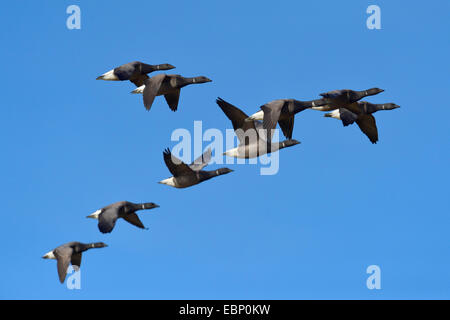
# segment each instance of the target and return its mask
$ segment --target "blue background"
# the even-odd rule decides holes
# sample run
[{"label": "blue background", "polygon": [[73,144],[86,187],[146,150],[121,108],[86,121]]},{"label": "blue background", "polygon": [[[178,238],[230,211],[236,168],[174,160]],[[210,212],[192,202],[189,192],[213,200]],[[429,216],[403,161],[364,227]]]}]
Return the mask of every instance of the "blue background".
[{"label": "blue background", "polygon": [[[73,1],[7,1],[0,12],[2,49],[1,168],[2,220],[0,224],[1,267],[0,298],[17,299],[341,299],[450,298],[448,179],[449,152],[448,97],[450,2],[358,1],[271,1],[248,4],[241,1]],[[344,129],[337,120],[324,118],[321,112],[309,110],[297,115],[294,137],[303,143],[280,152],[280,172],[273,176],[259,176],[259,165],[232,165],[235,172],[181,191],[155,183],[170,176],[161,156],[164,148],[176,145],[169,139],[174,128],[192,129],[194,120],[203,120],[203,128],[231,128],[231,124],[214,102],[218,95],[252,115],[261,104],[277,98],[313,99],[321,92],[346,88],[360,90],[381,87],[387,91],[366,100],[377,103],[396,102],[401,109],[376,113],[380,142],[373,146],[356,125]],[[183,89],[178,112],[171,112],[162,97],[157,98],[150,113],[143,108],[141,96],[131,95],[132,83],[95,81],[96,76],[134,59],[153,64],[170,63],[178,67],[169,73],[209,76],[214,82]],[[58,282],[55,261],[42,260],[40,256],[61,244],[74,240],[85,242],[105,241],[110,247],[86,252],[83,257],[81,290],[69,290]],[[112,234],[100,234],[95,221],[84,218],[97,209],[120,200],[159,203],[161,208],[139,213],[149,231],[142,231],[120,220]],[[66,8],[73,3],[81,7],[81,30],[66,29]],[[366,289],[366,268],[373,263],[381,268],[381,290]],[[381,7],[381,30],[368,30],[366,8],[373,3]]]}]

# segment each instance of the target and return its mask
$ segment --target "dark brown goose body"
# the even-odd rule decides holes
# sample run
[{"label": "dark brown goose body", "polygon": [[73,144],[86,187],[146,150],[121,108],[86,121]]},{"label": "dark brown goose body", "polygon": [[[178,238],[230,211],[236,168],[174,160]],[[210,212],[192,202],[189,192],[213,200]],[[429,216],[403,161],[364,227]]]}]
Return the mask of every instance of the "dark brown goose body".
[{"label": "dark brown goose body", "polygon": [[82,253],[90,249],[95,248],[99,248],[108,247],[104,242],[90,243],[86,244],[84,243],[73,241],[74,242],[69,242],[58,247],[44,255],[42,258],[47,259],[57,259],[57,269],[60,282],[63,283],[66,277],[67,271],[69,264],[71,264],[76,268],[80,268],[81,264]]}]

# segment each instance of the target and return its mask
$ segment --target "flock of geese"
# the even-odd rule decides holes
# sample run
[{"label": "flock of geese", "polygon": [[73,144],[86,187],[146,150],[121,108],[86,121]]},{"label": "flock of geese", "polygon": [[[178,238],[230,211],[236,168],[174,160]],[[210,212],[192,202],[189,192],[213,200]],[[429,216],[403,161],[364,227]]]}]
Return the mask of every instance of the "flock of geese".
[{"label": "flock of geese", "polygon": [[[377,88],[372,88],[367,90],[359,91],[345,89],[332,91],[320,94],[321,98],[308,101],[303,101],[292,99],[280,99],[269,102],[261,106],[259,111],[249,116],[235,106],[220,98],[215,101],[231,122],[239,141],[238,147],[226,151],[223,155],[239,158],[253,158],[299,144],[297,140],[292,139],[295,115],[307,109],[326,111],[325,116],[341,120],[344,126],[356,123],[373,144],[378,141],[378,133],[374,113],[381,110],[392,110],[400,107],[394,103],[376,104],[360,100],[366,97],[378,94],[385,90]],[[136,61],[115,68],[98,77],[97,80],[118,81],[130,81],[138,87],[131,93],[143,94],[143,103],[146,109],[150,109],[156,97],[163,95],[171,111],[177,111],[182,88],[189,85],[206,83],[213,81],[204,76],[186,77],[175,74],[158,74],[150,78],[147,74],[157,71],[170,70],[176,67],[168,64],[151,65]],[[202,170],[210,162],[212,153],[211,149],[206,150],[202,155],[189,165],[172,155],[170,150],[166,149],[163,153],[163,159],[172,177],[159,182],[179,189],[189,187],[218,176],[232,172],[230,168],[221,168],[211,171]],[[142,229],[146,229],[136,213],[140,210],[147,210],[159,207],[156,203],[134,203],[126,201],[121,201],[109,205],[94,212],[88,218],[98,219],[98,229],[103,233],[111,233],[118,219],[121,218],[131,224]],[[44,259],[56,259],[58,275],[60,282],[64,282],[69,264],[76,270],[80,269],[82,252],[94,248],[102,248],[107,246],[104,242],[91,243],[69,242],[54,249],[43,256]],[[281,142],[271,142],[277,123],[287,139]]]}]

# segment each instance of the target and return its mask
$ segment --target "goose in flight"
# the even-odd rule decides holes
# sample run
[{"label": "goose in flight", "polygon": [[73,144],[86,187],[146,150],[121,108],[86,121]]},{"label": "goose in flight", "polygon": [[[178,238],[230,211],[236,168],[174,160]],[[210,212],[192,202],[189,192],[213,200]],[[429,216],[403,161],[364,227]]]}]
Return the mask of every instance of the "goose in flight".
[{"label": "goose in flight", "polygon": [[[236,135],[240,143],[238,147],[226,151],[224,154],[230,157],[241,158],[253,158],[299,144],[299,141],[290,139],[281,142],[273,143],[271,141],[272,134],[267,136],[267,133],[261,121],[253,120],[245,120],[249,118],[243,111],[220,98],[217,98],[216,102],[231,122]],[[269,136],[271,139],[266,139]]]},{"label": "goose in flight", "polygon": [[376,88],[372,88],[367,90],[359,91],[350,90],[348,89],[336,90],[319,94],[324,98],[324,103],[320,106],[312,107],[312,109],[322,111],[330,111],[341,108],[344,108],[348,105],[357,102],[365,97],[375,95],[385,91],[382,89]]},{"label": "goose in flight", "polygon": [[213,81],[205,76],[201,76],[188,78],[176,74],[172,75],[162,74],[157,75],[145,80],[143,84],[131,92],[137,94],[142,93],[145,108],[149,111],[156,96],[164,95],[166,101],[172,111],[177,111],[178,104],[181,88],[193,84],[200,84],[205,83]]},{"label": "goose in flight", "polygon": [[155,71],[166,70],[170,70],[176,68],[169,64],[150,65],[138,61],[134,61],[120,66],[113,69],[109,71],[98,77],[96,80],[119,81],[123,81],[128,80],[135,84],[138,87],[143,85],[145,80],[149,78],[147,74]]},{"label": "goose in flight", "polygon": [[376,124],[376,120],[372,114],[378,111],[383,110],[391,110],[396,109],[401,107],[393,103],[378,104],[374,104],[364,101],[360,102],[356,102],[349,105],[345,108],[340,108],[333,111],[324,115],[325,117],[329,117],[341,120],[344,126],[347,126],[356,122],[356,123],[364,134],[366,135],[373,144],[377,143],[378,139],[378,132]]},{"label": "goose in flight", "polygon": [[190,165],[186,164],[179,159],[172,155],[170,150],[166,149],[163,153],[163,157],[166,165],[170,172],[173,176],[167,179],[160,181],[159,183],[168,185],[177,188],[184,188],[189,187],[218,176],[232,172],[233,170],[226,168],[219,168],[219,169],[210,171],[202,170],[211,160],[211,149],[209,149],[198,158]]},{"label": "goose in flight", "polygon": [[103,208],[96,211],[87,217],[88,218],[98,219],[98,227],[101,233],[110,233],[113,229],[118,218],[122,218],[126,221],[133,225],[142,229],[146,229],[136,213],[136,211],[141,210],[146,210],[155,208],[160,207],[154,203],[134,203],[126,201],[121,201],[109,205]]},{"label": "goose in flight", "polygon": [[310,101],[301,101],[293,99],[278,99],[265,104],[261,106],[261,110],[246,119],[247,121],[262,120],[264,129],[269,130],[275,129],[277,123],[278,123],[284,135],[288,139],[292,139],[292,135],[293,131],[295,114],[310,108],[320,106],[325,104],[324,98]]},{"label": "goose in flight", "polygon": [[100,248],[107,247],[106,243],[101,242],[84,244],[80,242],[70,242],[59,246],[46,254],[41,258],[46,259],[57,259],[57,269],[60,282],[63,283],[66,277],[68,267],[70,262],[76,271],[81,265],[82,252],[83,252],[92,248]]}]

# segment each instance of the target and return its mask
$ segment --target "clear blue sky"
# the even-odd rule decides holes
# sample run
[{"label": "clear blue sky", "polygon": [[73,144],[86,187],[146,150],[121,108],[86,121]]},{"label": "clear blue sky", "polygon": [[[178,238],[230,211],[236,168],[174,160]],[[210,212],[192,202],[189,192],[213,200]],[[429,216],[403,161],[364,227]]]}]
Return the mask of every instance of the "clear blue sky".
[{"label": "clear blue sky", "polygon": [[[1,271],[0,298],[113,299],[336,299],[450,298],[449,211],[449,132],[448,111],[450,43],[448,38],[450,5],[448,1],[409,2],[399,1],[270,1],[251,4],[240,1],[73,1],[7,1],[0,12],[2,49],[1,168],[2,221],[0,225]],[[195,120],[203,120],[203,128],[231,129],[231,124],[214,102],[218,95],[252,114],[261,104],[277,98],[313,99],[321,92],[342,88],[363,89],[380,87],[387,91],[366,100],[377,103],[394,102],[402,107],[396,111],[376,113],[380,142],[374,146],[355,126],[343,128],[341,123],[312,110],[297,114],[294,135],[302,144],[282,151],[280,172],[273,176],[261,176],[257,165],[233,165],[234,172],[182,191],[155,183],[170,176],[161,156],[164,148],[176,145],[169,139],[174,128],[192,128]],[[171,63],[177,67],[173,72],[189,76],[206,75],[214,82],[183,89],[178,112],[171,112],[162,98],[157,98],[150,113],[145,111],[140,96],[131,95],[132,83],[95,81],[96,76],[133,59],[149,63]],[[84,242],[105,241],[110,247],[86,252],[83,257],[81,290],[69,290],[58,282],[55,261],[41,260],[42,255],[60,244],[75,240]],[[139,214],[149,230],[144,232],[120,220],[112,234],[100,234],[95,221],[84,218],[97,209],[120,200],[158,203],[162,207]],[[66,29],[66,8],[73,3],[81,6],[81,30]],[[366,289],[366,268],[373,264],[381,266],[381,291]],[[366,8],[371,4],[380,5],[382,30],[366,29]]]}]

